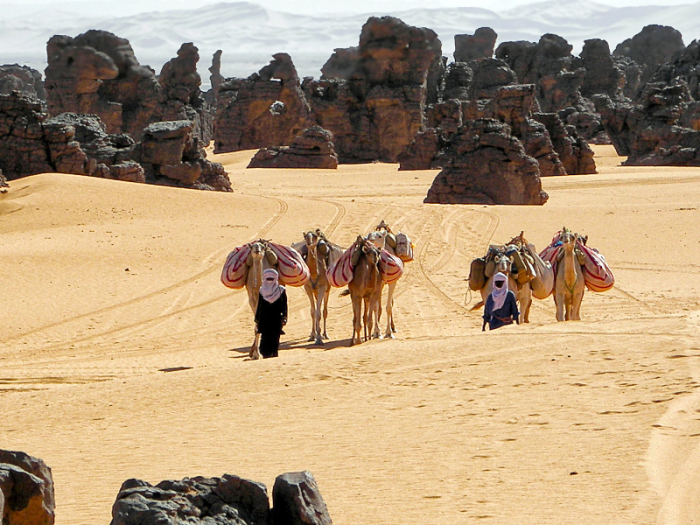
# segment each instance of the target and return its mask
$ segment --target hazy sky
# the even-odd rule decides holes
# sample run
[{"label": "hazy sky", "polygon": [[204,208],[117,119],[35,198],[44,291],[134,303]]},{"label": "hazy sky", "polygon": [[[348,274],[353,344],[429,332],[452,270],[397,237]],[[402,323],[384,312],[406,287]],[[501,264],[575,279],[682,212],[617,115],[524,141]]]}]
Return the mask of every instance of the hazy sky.
[{"label": "hazy sky", "polygon": [[[497,12],[542,0],[499,0],[495,1],[475,0],[337,0],[329,2],[319,2],[315,0],[251,0],[251,3],[256,3],[268,8],[282,11],[299,13],[344,12],[358,13],[382,11],[396,11],[422,7],[483,7]],[[178,8],[186,9],[208,4],[218,3],[223,1],[232,2],[237,0],[121,0],[117,3],[113,0],[64,0],[60,2],[53,0],[0,0],[0,7],[20,11],[40,6],[50,5],[68,10],[78,7],[90,12],[100,12],[109,16],[119,13],[126,15],[136,12]],[[616,7],[650,5],[660,5],[665,6],[697,3],[692,0],[600,0],[595,3]]]}]

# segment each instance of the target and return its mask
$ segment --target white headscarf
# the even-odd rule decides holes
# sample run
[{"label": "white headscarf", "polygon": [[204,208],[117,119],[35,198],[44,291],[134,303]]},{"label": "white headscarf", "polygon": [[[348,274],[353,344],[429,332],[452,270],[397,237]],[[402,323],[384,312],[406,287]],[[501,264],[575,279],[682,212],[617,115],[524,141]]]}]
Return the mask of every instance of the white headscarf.
[{"label": "white headscarf", "polygon": [[[508,277],[501,272],[499,272],[494,275],[493,282],[494,285],[491,294],[494,303],[493,308],[494,311],[502,308],[504,304],[508,294],[509,289],[508,286]],[[500,281],[504,282],[503,286],[499,288],[495,286],[497,282],[502,282]]]},{"label": "white headscarf", "polygon": [[279,274],[276,270],[269,268],[263,271],[263,275],[262,277],[263,281],[260,289],[260,293],[267,302],[272,303],[276,301],[281,295],[285,288],[278,283]]}]

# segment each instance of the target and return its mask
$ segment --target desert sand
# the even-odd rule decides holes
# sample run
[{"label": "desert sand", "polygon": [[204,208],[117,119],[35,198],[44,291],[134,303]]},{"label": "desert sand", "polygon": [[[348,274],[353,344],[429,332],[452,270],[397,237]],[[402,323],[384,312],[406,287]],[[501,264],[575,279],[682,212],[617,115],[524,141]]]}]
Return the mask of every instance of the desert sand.
[{"label": "desert sand", "polygon": [[[23,451],[44,460],[54,471],[57,525],[108,524],[120,484],[130,477],[148,481],[234,474],[271,485],[283,471],[312,471],[336,525],[493,523],[498,524],[695,524],[700,516],[700,241],[700,169],[623,167],[611,147],[596,147],[599,174],[542,179],[551,200],[543,207],[443,206],[422,204],[436,171],[399,172],[396,165],[341,166],[337,171],[245,170],[253,151],[208,157],[226,165],[236,192],[228,194],[160,187],[61,174],[42,174],[14,181],[0,199],[0,312],[0,448]],[[345,246],[383,220],[412,237],[417,253],[398,285],[395,307],[396,340],[375,340],[350,348],[352,313],[349,298],[331,294],[328,343],[322,348],[307,342],[310,326],[309,304],[302,289],[289,288],[290,317],[279,358],[252,362],[246,355],[254,333],[245,291],[226,289],[219,280],[225,256],[236,246],[261,237],[291,245],[306,229],[321,227],[333,241]],[[479,298],[467,292],[468,263],[492,242],[502,243],[521,232],[541,250],[563,225],[585,235],[606,257],[616,275],[616,288],[604,294],[585,293],[579,322],[556,323],[553,299],[534,302],[529,324],[481,333],[481,311],[468,311]]]}]

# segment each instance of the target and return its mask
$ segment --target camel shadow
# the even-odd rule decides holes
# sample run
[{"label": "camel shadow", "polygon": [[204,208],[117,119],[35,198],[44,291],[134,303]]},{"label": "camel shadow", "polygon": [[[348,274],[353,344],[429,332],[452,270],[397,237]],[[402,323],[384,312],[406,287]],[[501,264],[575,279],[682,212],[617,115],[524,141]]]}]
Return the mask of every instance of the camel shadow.
[{"label": "camel shadow", "polygon": [[[281,342],[279,347],[280,351],[284,350],[299,349],[311,349],[330,350],[342,347],[347,347],[351,346],[352,338],[347,338],[345,339],[328,341],[321,345],[316,344],[314,341],[308,341],[305,339],[299,339],[284,341]],[[228,352],[237,353],[240,355],[233,355],[228,357],[232,359],[249,359],[250,345],[228,349]]]}]

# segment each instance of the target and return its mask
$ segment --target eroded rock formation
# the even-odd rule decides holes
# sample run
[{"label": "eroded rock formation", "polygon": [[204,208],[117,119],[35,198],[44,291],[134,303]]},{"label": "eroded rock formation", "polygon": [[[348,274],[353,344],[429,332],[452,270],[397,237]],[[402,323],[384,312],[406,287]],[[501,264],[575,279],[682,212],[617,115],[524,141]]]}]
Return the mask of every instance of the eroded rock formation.
[{"label": "eroded rock formation", "polygon": [[269,64],[247,79],[229,79],[220,84],[217,93],[217,113],[215,121],[215,149],[216,153],[289,145],[300,132],[311,125],[309,106],[300,87],[300,80],[290,56],[285,53],[277,53]]},{"label": "eroded rock formation", "polygon": [[549,196],[542,190],[538,162],[526,154],[521,142],[515,137],[507,124],[493,119],[468,120],[453,139],[451,144],[460,154],[449,157],[449,164],[437,175],[425,199],[425,203],[456,204],[492,204],[543,205]]},{"label": "eroded rock formation", "polygon": [[194,132],[195,124],[191,121],[161,122],[150,125],[144,131],[141,142],[137,143],[126,133],[109,134],[99,117],[92,115],[65,113],[49,119],[38,100],[14,92],[9,95],[0,95],[0,147],[4,151],[0,158],[0,168],[10,180],[29,175],[46,172],[70,173],[137,182],[168,184],[191,188],[231,191],[230,181],[222,165],[208,161],[201,142]]},{"label": "eroded rock formation", "polygon": [[497,39],[497,34],[492,28],[486,27],[481,27],[475,31],[474,35],[462,34],[455,35],[455,49],[454,56],[455,62],[468,62],[475,59],[484,58],[491,58],[494,53],[495,44]]},{"label": "eroded rock formation", "polygon": [[309,471],[282,474],[277,477],[274,484],[272,495],[273,500],[272,515],[274,525],[332,525],[332,521],[315,479]]},{"label": "eroded rock formation", "polygon": [[676,78],[672,84],[660,82],[647,84],[644,88],[639,101],[635,103],[626,99],[614,100],[602,95],[595,98],[597,107],[618,154],[628,156],[625,165],[661,165],[700,166],[700,116],[700,104],[692,98],[690,88],[686,82]]},{"label": "eroded rock formation", "polygon": [[672,27],[653,24],[644,27],[640,33],[622,42],[615,49],[612,55],[628,57],[638,64],[642,66],[642,74],[641,83],[645,84],[659,66],[671,60],[685,49],[681,33]]},{"label": "eroded rock formation", "polygon": [[[516,72],[519,83],[532,83],[537,86],[536,95],[541,112],[553,113],[566,112],[566,123],[575,126],[578,134],[585,139],[597,143],[603,143],[607,141],[602,124],[593,103],[582,95],[581,88],[595,86],[595,76],[587,73],[586,65],[597,67],[596,59],[600,50],[600,45],[591,42],[584,59],[577,59],[571,55],[572,46],[562,37],[552,34],[544,34],[537,43],[527,42],[505,42],[499,45],[495,53],[497,58],[504,60]],[[614,76],[612,81],[616,82],[618,77]]]},{"label": "eroded rock formation", "polygon": [[258,151],[249,163],[248,168],[296,168],[319,169],[337,169],[338,159],[333,142],[333,137],[332,133],[318,126],[308,128],[295,138],[290,147],[265,148]]},{"label": "eroded rock formation", "polygon": [[0,95],[0,149],[2,153],[0,157],[0,168],[9,181],[22,176],[54,171],[50,162],[48,150],[44,141],[43,123],[47,117],[40,102],[35,98],[23,95],[15,91],[7,95]]},{"label": "eroded rock formation", "polygon": [[196,47],[191,44],[183,44],[176,58],[167,63],[158,77],[151,68],[140,65],[128,41],[106,31],[91,30],[74,38],[58,35],[51,38],[47,45],[48,65],[45,71],[49,113],[54,116],[67,112],[98,115],[104,123],[109,134],[127,133],[138,141],[145,128],[153,122],[183,119],[193,120],[197,134],[204,143],[208,143],[212,134],[212,121],[209,109],[199,89],[202,80],[196,72],[196,64],[199,58]]},{"label": "eroded rock formation", "polygon": [[15,64],[13,65],[6,65],[0,66],[0,94],[9,94],[13,91],[17,91],[30,97],[37,98],[42,101],[46,101],[46,93],[41,73],[27,66],[22,66]]},{"label": "eroded rock formation", "polygon": [[410,26],[393,17],[372,17],[363,25],[358,48],[338,49],[324,67],[322,80],[305,80],[302,87],[311,110],[310,119],[333,134],[335,147],[341,162],[351,163],[379,161],[394,162],[424,124],[424,111],[427,103],[436,101],[444,67],[441,52],[441,43],[432,30]]},{"label": "eroded rock formation", "polygon": [[193,122],[188,120],[181,121],[160,122],[149,125],[144,131],[140,149],[139,160],[145,171],[147,181],[151,181],[156,183],[200,189],[208,189],[222,191],[231,191],[230,181],[222,165],[206,160],[204,151],[198,137],[194,132],[195,127]]},{"label": "eroded rock formation", "polygon": [[43,125],[44,136],[48,145],[51,163],[57,172],[94,176],[136,182],[145,182],[144,170],[138,163],[134,162],[136,145],[132,138],[125,134],[110,135],[106,133],[103,123],[95,115],[79,115],[72,113],[65,113],[46,120]]},{"label": "eroded rock formation", "polygon": [[53,525],[55,518],[55,504],[53,480],[51,470],[42,460],[30,456],[22,452],[0,450],[0,519],[3,524],[14,525]]}]

